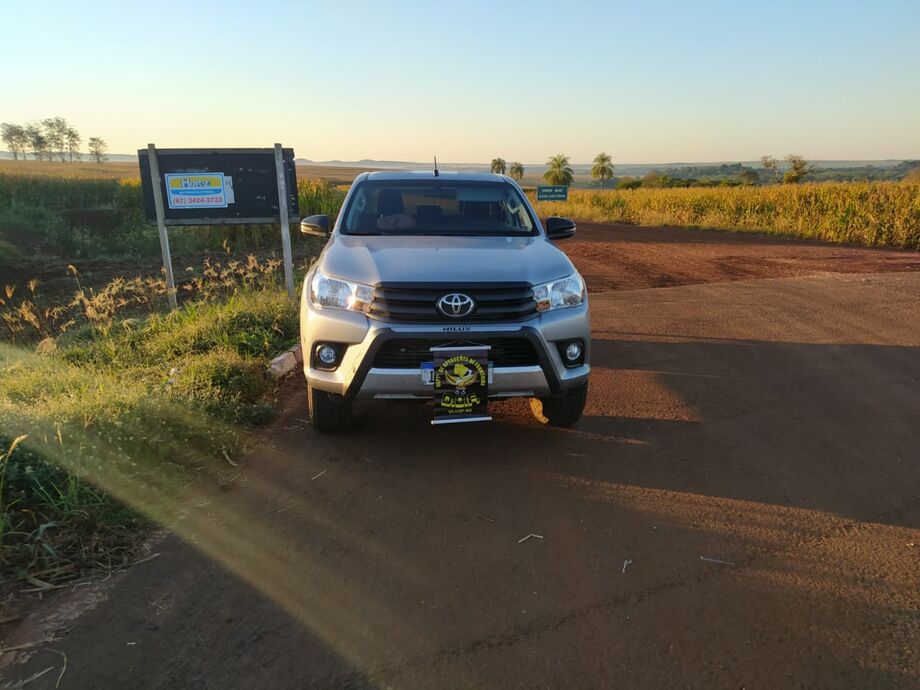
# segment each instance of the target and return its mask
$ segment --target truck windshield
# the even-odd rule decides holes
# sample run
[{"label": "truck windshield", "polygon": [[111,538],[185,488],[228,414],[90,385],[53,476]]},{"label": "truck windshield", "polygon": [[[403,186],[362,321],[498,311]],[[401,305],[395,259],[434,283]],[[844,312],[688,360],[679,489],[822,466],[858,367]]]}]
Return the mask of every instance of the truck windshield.
[{"label": "truck windshield", "polygon": [[427,181],[422,182],[402,181],[370,181],[360,183],[354,190],[344,216],[342,230],[345,234],[360,235],[478,235],[515,236],[535,234],[535,224],[525,201],[519,191],[508,183],[485,182]]}]

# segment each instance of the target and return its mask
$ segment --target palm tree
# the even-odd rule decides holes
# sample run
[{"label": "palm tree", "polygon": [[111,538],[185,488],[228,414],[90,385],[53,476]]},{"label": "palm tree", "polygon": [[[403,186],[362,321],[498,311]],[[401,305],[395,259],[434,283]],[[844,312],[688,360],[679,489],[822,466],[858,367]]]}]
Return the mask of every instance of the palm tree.
[{"label": "palm tree", "polygon": [[602,152],[596,156],[593,162],[594,164],[591,173],[593,179],[599,181],[603,190],[605,180],[612,178],[614,171],[611,156]]},{"label": "palm tree", "polygon": [[543,177],[545,181],[552,185],[570,185],[574,178],[574,173],[568,157],[563,154],[558,154],[548,159],[548,168]]},{"label": "palm tree", "polygon": [[510,176],[517,181],[521,182],[523,178],[525,170],[524,166],[519,162],[513,162],[510,167]]},{"label": "palm tree", "polygon": [[506,170],[506,162],[501,158],[494,158],[491,162],[491,172],[497,174],[505,174]]}]

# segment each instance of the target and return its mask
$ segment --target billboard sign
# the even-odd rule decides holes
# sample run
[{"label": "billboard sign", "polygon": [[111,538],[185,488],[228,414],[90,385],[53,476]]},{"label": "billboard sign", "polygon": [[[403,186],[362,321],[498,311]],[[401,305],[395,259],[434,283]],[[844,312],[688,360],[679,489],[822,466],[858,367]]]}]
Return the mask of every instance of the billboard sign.
[{"label": "billboard sign", "polygon": [[[166,226],[276,223],[281,219],[279,200],[279,173],[273,148],[181,149],[156,149],[155,154]],[[300,217],[293,149],[283,147],[281,158],[288,218],[295,221]],[[150,223],[158,222],[148,148],[138,151],[145,216]]]},{"label": "billboard sign", "polygon": [[295,297],[289,221],[299,218],[298,192],[293,150],[277,144],[273,148],[251,149],[158,149],[150,143],[146,149],[138,150],[138,155],[145,214],[148,221],[157,225],[159,234],[170,307],[176,308],[177,300],[167,226],[183,225],[202,226],[211,225],[280,223],[286,288],[291,298]]}]

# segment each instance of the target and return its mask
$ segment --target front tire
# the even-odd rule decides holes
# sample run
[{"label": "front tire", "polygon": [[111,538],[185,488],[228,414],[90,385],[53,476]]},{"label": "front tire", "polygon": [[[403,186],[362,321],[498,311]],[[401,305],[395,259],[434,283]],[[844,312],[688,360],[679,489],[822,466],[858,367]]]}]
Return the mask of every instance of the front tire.
[{"label": "front tire", "polygon": [[580,386],[566,390],[562,395],[531,400],[531,408],[534,415],[541,423],[557,427],[568,427],[573,425],[581,419],[587,399],[588,383],[586,382]]},{"label": "front tire", "polygon": [[310,420],[317,431],[325,433],[343,431],[351,426],[353,419],[351,401],[342,396],[317,389],[308,383],[308,409]]}]

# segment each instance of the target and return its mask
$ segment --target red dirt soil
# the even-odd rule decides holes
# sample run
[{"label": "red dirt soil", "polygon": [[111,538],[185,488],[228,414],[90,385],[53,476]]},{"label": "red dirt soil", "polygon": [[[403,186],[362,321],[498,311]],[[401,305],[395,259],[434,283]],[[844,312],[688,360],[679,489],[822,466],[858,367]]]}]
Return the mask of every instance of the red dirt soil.
[{"label": "red dirt soil", "polygon": [[668,227],[644,227],[579,223],[575,239],[559,243],[584,276],[590,292],[597,292],[764,278],[780,278],[827,273],[866,273],[912,271],[920,270],[919,252],[831,245],[750,233],[736,233],[713,230],[706,231]]}]

